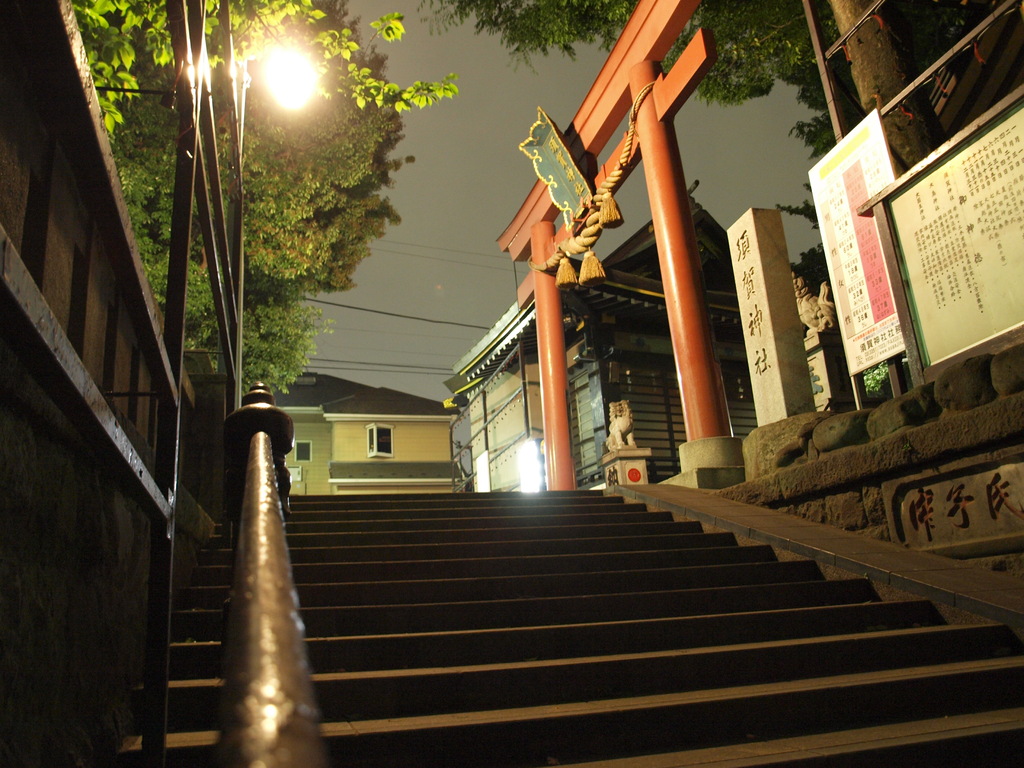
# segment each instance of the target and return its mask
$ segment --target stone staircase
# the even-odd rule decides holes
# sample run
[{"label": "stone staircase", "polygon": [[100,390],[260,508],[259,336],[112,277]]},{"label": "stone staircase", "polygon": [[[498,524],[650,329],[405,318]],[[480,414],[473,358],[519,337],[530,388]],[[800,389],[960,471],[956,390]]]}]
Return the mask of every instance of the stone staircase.
[{"label": "stone staircase", "polygon": [[[812,560],[779,561],[768,545],[739,546],[731,533],[704,532],[699,524],[614,497],[585,492],[536,494],[483,494],[296,498],[287,528],[294,573],[333,766],[541,766],[577,764],[615,768],[687,766],[1012,765],[1024,758],[1024,655],[1018,638],[1005,626],[988,623],[948,625],[927,600],[882,601],[865,578],[826,580]],[[220,537],[204,556],[172,624],[169,766],[211,766],[219,686],[219,642],[232,555]]]}]

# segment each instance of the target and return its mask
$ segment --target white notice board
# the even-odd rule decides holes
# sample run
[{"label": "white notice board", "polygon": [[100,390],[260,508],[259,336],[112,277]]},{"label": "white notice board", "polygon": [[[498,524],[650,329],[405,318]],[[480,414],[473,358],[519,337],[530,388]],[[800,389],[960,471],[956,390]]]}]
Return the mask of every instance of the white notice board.
[{"label": "white notice board", "polygon": [[875,217],[857,215],[858,208],[895,180],[879,114],[875,109],[810,171],[809,176],[850,374],[858,373],[903,351],[905,347]]},{"label": "white notice board", "polygon": [[1024,323],[1024,110],[1019,103],[1006,114],[890,199],[893,227],[902,257],[904,275],[924,365],[932,365]]}]

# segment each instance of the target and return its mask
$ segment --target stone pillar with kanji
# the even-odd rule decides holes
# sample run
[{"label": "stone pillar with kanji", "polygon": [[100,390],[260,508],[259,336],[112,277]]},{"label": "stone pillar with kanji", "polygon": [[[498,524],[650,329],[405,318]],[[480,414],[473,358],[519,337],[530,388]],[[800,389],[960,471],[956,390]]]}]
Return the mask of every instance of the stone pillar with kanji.
[{"label": "stone pillar with kanji", "polygon": [[750,209],[728,229],[740,316],[743,329],[753,396],[758,424],[762,426],[799,414],[815,410],[804,344],[804,327],[800,319],[794,297],[793,281],[780,212],[774,209]]}]

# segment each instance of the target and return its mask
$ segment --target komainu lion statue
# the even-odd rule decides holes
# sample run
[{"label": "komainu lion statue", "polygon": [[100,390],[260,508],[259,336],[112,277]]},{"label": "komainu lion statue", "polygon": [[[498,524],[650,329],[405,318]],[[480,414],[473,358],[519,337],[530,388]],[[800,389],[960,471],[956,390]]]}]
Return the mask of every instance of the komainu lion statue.
[{"label": "komainu lion statue", "polygon": [[791,272],[792,276],[797,303],[798,312],[801,322],[810,329],[821,332],[836,326],[837,322],[836,307],[829,297],[830,288],[827,282],[821,283],[820,295],[816,297],[812,294],[803,277]]},{"label": "komainu lion statue", "polygon": [[633,414],[628,400],[609,402],[609,436],[605,443],[610,452],[626,447],[636,447],[633,432]]}]

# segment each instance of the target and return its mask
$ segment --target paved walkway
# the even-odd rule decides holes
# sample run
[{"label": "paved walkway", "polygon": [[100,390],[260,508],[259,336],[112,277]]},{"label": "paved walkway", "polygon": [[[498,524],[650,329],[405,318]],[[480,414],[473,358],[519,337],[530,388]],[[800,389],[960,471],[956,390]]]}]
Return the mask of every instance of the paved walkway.
[{"label": "paved walkway", "polygon": [[995,572],[960,561],[927,553],[912,551],[893,543],[880,541],[773,510],[726,499],[709,492],[678,486],[661,484],[654,485],[616,486],[612,493],[671,511],[747,538],[798,554],[942,604],[952,606],[1024,631],[1024,581],[1008,574]]}]

